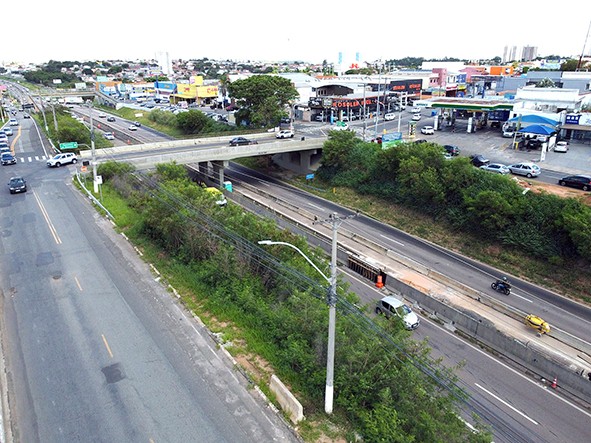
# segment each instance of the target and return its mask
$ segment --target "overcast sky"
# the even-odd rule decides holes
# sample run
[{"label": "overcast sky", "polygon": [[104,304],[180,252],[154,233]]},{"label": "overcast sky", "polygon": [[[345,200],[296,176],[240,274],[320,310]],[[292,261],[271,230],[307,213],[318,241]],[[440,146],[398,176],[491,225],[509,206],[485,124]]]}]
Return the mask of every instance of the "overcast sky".
[{"label": "overcast sky", "polygon": [[345,60],[354,60],[357,52],[361,62],[402,58],[408,56],[429,58],[452,57],[472,59],[502,57],[504,46],[537,46],[539,56],[555,55],[579,57],[585,45],[585,54],[590,54],[591,40],[586,43],[591,17],[587,1],[577,0],[561,3],[548,3],[526,0],[499,0],[495,2],[407,1],[384,0],[312,1],[230,0],[209,2],[181,0],[169,2],[146,0],[140,2],[130,1],[83,2],[71,0],[52,0],[40,2],[11,3],[10,14],[4,14],[1,27],[4,42],[0,49],[0,62],[44,62],[50,60],[73,61],[117,59],[129,60],[152,59],[157,52],[168,52],[170,59],[218,59],[275,61],[298,60],[314,63],[337,62],[341,51]]}]

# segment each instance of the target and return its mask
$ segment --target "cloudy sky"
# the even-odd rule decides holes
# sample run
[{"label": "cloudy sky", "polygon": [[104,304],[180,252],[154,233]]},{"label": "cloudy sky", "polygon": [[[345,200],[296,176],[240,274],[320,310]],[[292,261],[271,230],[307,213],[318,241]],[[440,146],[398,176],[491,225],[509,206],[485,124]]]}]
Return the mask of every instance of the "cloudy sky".
[{"label": "cloudy sky", "polygon": [[404,2],[382,0],[352,1],[315,1],[227,0],[220,2],[207,2],[180,0],[165,2],[149,0],[134,3],[129,0],[101,2],[83,2],[70,0],[12,3],[9,15],[5,14],[2,21],[4,43],[0,49],[0,62],[44,62],[50,60],[89,60],[116,59],[133,60],[154,58],[157,52],[167,52],[172,59],[295,60],[320,63],[324,60],[337,63],[340,51],[346,60],[353,60],[357,52],[361,61],[386,60],[411,56],[428,58],[451,57],[472,59],[502,57],[504,46],[537,46],[539,56],[556,55],[578,57],[585,47],[585,54],[591,53],[591,38],[586,42],[591,20],[591,13],[586,1],[574,0],[561,4],[545,4],[528,0],[499,0],[487,3],[434,1]]}]

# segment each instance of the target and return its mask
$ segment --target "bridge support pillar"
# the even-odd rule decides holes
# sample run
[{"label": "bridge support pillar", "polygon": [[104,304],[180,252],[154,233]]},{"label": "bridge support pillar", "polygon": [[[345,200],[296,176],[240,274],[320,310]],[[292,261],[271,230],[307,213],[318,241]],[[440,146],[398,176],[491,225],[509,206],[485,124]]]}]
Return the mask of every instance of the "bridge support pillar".
[{"label": "bridge support pillar", "polygon": [[297,173],[309,173],[317,168],[316,164],[321,157],[320,150],[316,149],[310,149],[312,150],[290,152],[281,154],[277,154],[272,157],[274,162],[279,166]]},{"label": "bridge support pillar", "polygon": [[224,169],[228,166],[229,162],[225,160],[223,161],[212,161],[213,173],[213,179],[216,184],[219,188],[223,188],[224,176]]}]

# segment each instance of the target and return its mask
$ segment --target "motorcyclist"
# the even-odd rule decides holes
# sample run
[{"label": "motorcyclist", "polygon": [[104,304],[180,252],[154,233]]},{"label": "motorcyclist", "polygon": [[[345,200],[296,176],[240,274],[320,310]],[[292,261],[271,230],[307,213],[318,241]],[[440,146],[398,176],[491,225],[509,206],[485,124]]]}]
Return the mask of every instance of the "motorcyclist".
[{"label": "motorcyclist", "polygon": [[511,289],[511,285],[508,280],[506,276],[503,276],[502,279],[497,279],[497,285],[504,288]]}]

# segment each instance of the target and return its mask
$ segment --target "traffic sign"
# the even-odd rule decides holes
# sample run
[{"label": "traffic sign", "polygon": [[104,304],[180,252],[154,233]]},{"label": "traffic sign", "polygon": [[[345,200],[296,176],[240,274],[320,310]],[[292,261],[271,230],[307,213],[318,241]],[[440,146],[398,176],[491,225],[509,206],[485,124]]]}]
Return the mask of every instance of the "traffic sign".
[{"label": "traffic sign", "polygon": [[69,149],[77,149],[78,145],[78,143],[76,142],[67,142],[65,143],[60,143],[60,149],[64,150]]}]

